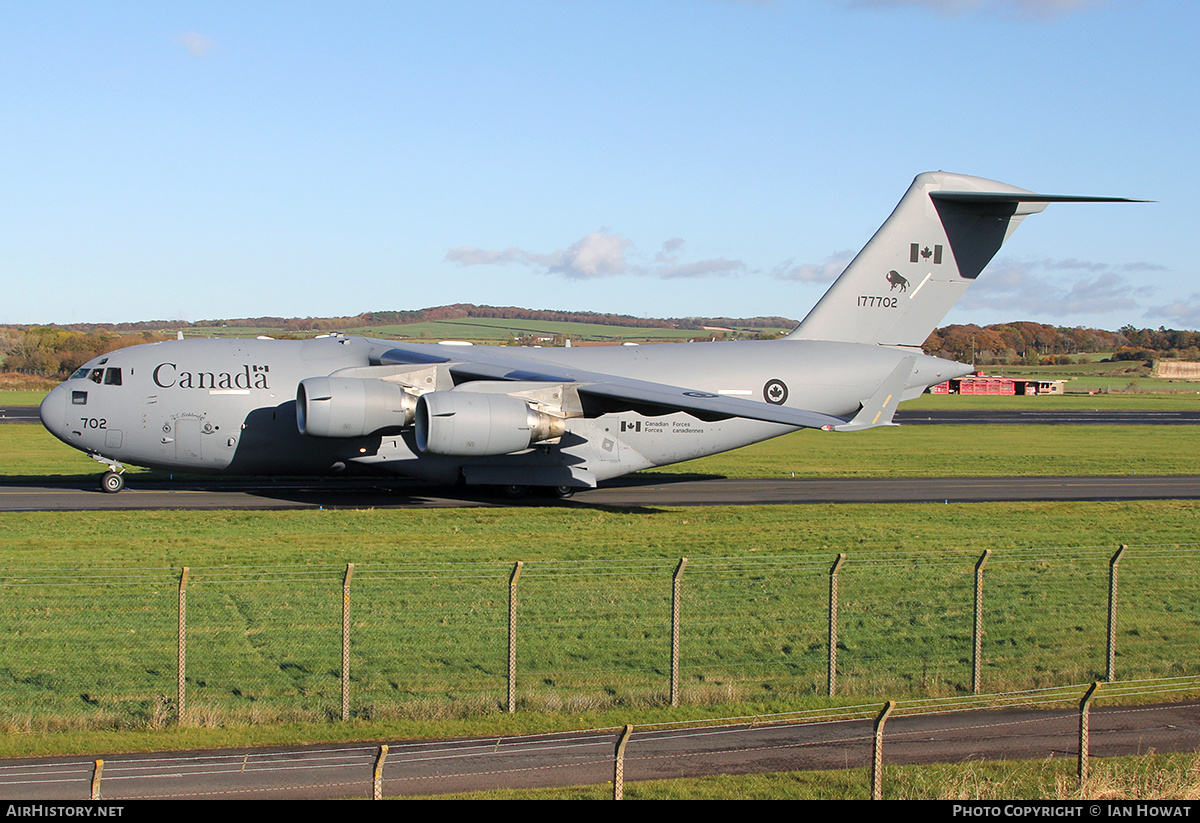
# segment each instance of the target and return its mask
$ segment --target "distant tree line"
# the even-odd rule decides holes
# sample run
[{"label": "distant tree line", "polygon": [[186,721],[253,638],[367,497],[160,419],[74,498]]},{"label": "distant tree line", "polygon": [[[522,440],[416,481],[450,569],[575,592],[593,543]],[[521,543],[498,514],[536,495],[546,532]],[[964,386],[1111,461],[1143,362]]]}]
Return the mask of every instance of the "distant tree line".
[{"label": "distant tree line", "polygon": [[92,331],[74,331],[55,326],[36,326],[27,328],[0,327],[0,353],[3,357],[3,371],[20,372],[49,376],[64,377],[95,357],[120,348],[167,339],[173,336],[150,330],[128,333]]},{"label": "distant tree line", "polygon": [[951,325],[934,330],[922,348],[931,355],[979,365],[1006,364],[1070,363],[1074,355],[1083,353],[1112,352],[1112,360],[1151,361],[1161,358],[1200,360],[1200,332],[1190,330],[1138,329],[1128,324],[1116,332],[1082,327],[1059,327],[1030,322],[985,325]]},{"label": "distant tree line", "polygon": [[[263,317],[187,322],[171,321],[146,321],[135,323],[0,327],[0,352],[4,370],[63,377],[98,355],[121,347],[171,338],[180,329],[219,326],[234,328],[283,329],[285,333],[300,335],[314,331],[331,331],[377,326],[389,326],[468,317],[591,323],[626,327],[698,330],[702,328],[780,330],[794,328],[797,321],[782,317],[732,318],[638,318],[627,315],[455,304],[409,311],[375,311],[353,316],[317,318]],[[1200,361],[1200,330],[1138,329],[1128,324],[1115,332],[1081,327],[1058,327],[1029,321],[989,325],[951,325],[934,330],[923,346],[928,354],[979,365],[1065,363],[1082,353],[1111,352],[1112,359],[1149,362],[1163,357]],[[726,337],[719,332],[702,336],[706,339]]]}]

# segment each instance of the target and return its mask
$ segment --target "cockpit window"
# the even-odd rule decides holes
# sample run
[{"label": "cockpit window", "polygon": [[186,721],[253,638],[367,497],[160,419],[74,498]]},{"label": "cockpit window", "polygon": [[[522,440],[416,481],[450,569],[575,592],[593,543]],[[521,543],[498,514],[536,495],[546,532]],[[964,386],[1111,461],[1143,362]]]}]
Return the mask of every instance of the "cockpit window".
[{"label": "cockpit window", "polygon": [[105,370],[104,383],[107,385],[114,385],[118,386],[122,385],[122,370],[119,368],[110,367]]},{"label": "cockpit window", "polygon": [[72,374],[70,379],[83,378],[87,377],[89,373],[90,369],[86,366],[80,368]]},{"label": "cockpit window", "polygon": [[91,370],[90,378],[94,383],[99,384],[102,382],[103,372],[104,374],[104,369],[100,368],[96,368]]}]

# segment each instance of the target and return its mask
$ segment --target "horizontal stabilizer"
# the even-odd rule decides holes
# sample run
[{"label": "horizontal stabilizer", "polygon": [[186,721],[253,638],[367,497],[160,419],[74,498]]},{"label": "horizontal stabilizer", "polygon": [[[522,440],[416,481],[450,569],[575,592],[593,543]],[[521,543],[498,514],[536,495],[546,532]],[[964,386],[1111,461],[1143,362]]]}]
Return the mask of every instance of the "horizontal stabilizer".
[{"label": "horizontal stabilizer", "polygon": [[931,199],[955,202],[996,203],[1141,203],[1150,201],[1118,197],[1109,197],[1041,194],[1030,192],[1019,192],[1015,193],[999,192],[956,191],[935,191],[930,193]]}]

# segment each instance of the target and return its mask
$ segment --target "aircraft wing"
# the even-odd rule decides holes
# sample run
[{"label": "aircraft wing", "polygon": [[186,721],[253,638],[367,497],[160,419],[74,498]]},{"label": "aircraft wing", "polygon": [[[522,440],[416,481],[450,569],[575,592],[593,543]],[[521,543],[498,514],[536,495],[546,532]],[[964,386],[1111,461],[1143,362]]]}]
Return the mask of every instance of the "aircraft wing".
[{"label": "aircraft wing", "polygon": [[847,423],[847,419],[813,411],[781,406],[681,387],[533,361],[487,347],[473,347],[468,359],[444,356],[424,348],[396,347],[378,356],[380,365],[446,365],[456,380],[532,381],[573,384],[588,410],[595,413],[627,411],[656,415],[674,412],[685,412],[704,420],[716,420],[737,417],[798,427],[834,430]]},{"label": "aircraft wing", "polygon": [[845,422],[842,418],[807,410],[791,408],[666,385],[611,377],[604,379],[597,374],[578,384],[578,391],[585,399],[589,398],[613,410],[625,409],[652,414],[659,414],[681,411],[705,420],[713,420],[736,417],[808,428],[825,428]]}]

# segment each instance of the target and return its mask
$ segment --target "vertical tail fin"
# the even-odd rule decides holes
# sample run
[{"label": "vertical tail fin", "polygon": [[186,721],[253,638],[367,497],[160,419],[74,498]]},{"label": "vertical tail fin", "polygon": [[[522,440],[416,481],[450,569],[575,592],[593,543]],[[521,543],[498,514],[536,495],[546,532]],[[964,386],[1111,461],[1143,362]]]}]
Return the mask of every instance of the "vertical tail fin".
[{"label": "vertical tail fin", "polygon": [[1041,212],[1049,202],[1139,202],[1121,198],[1042,195],[986,179],[942,172],[918,174],[896,209],[789,337],[899,346],[920,347],[1020,223],[1029,214]]}]

